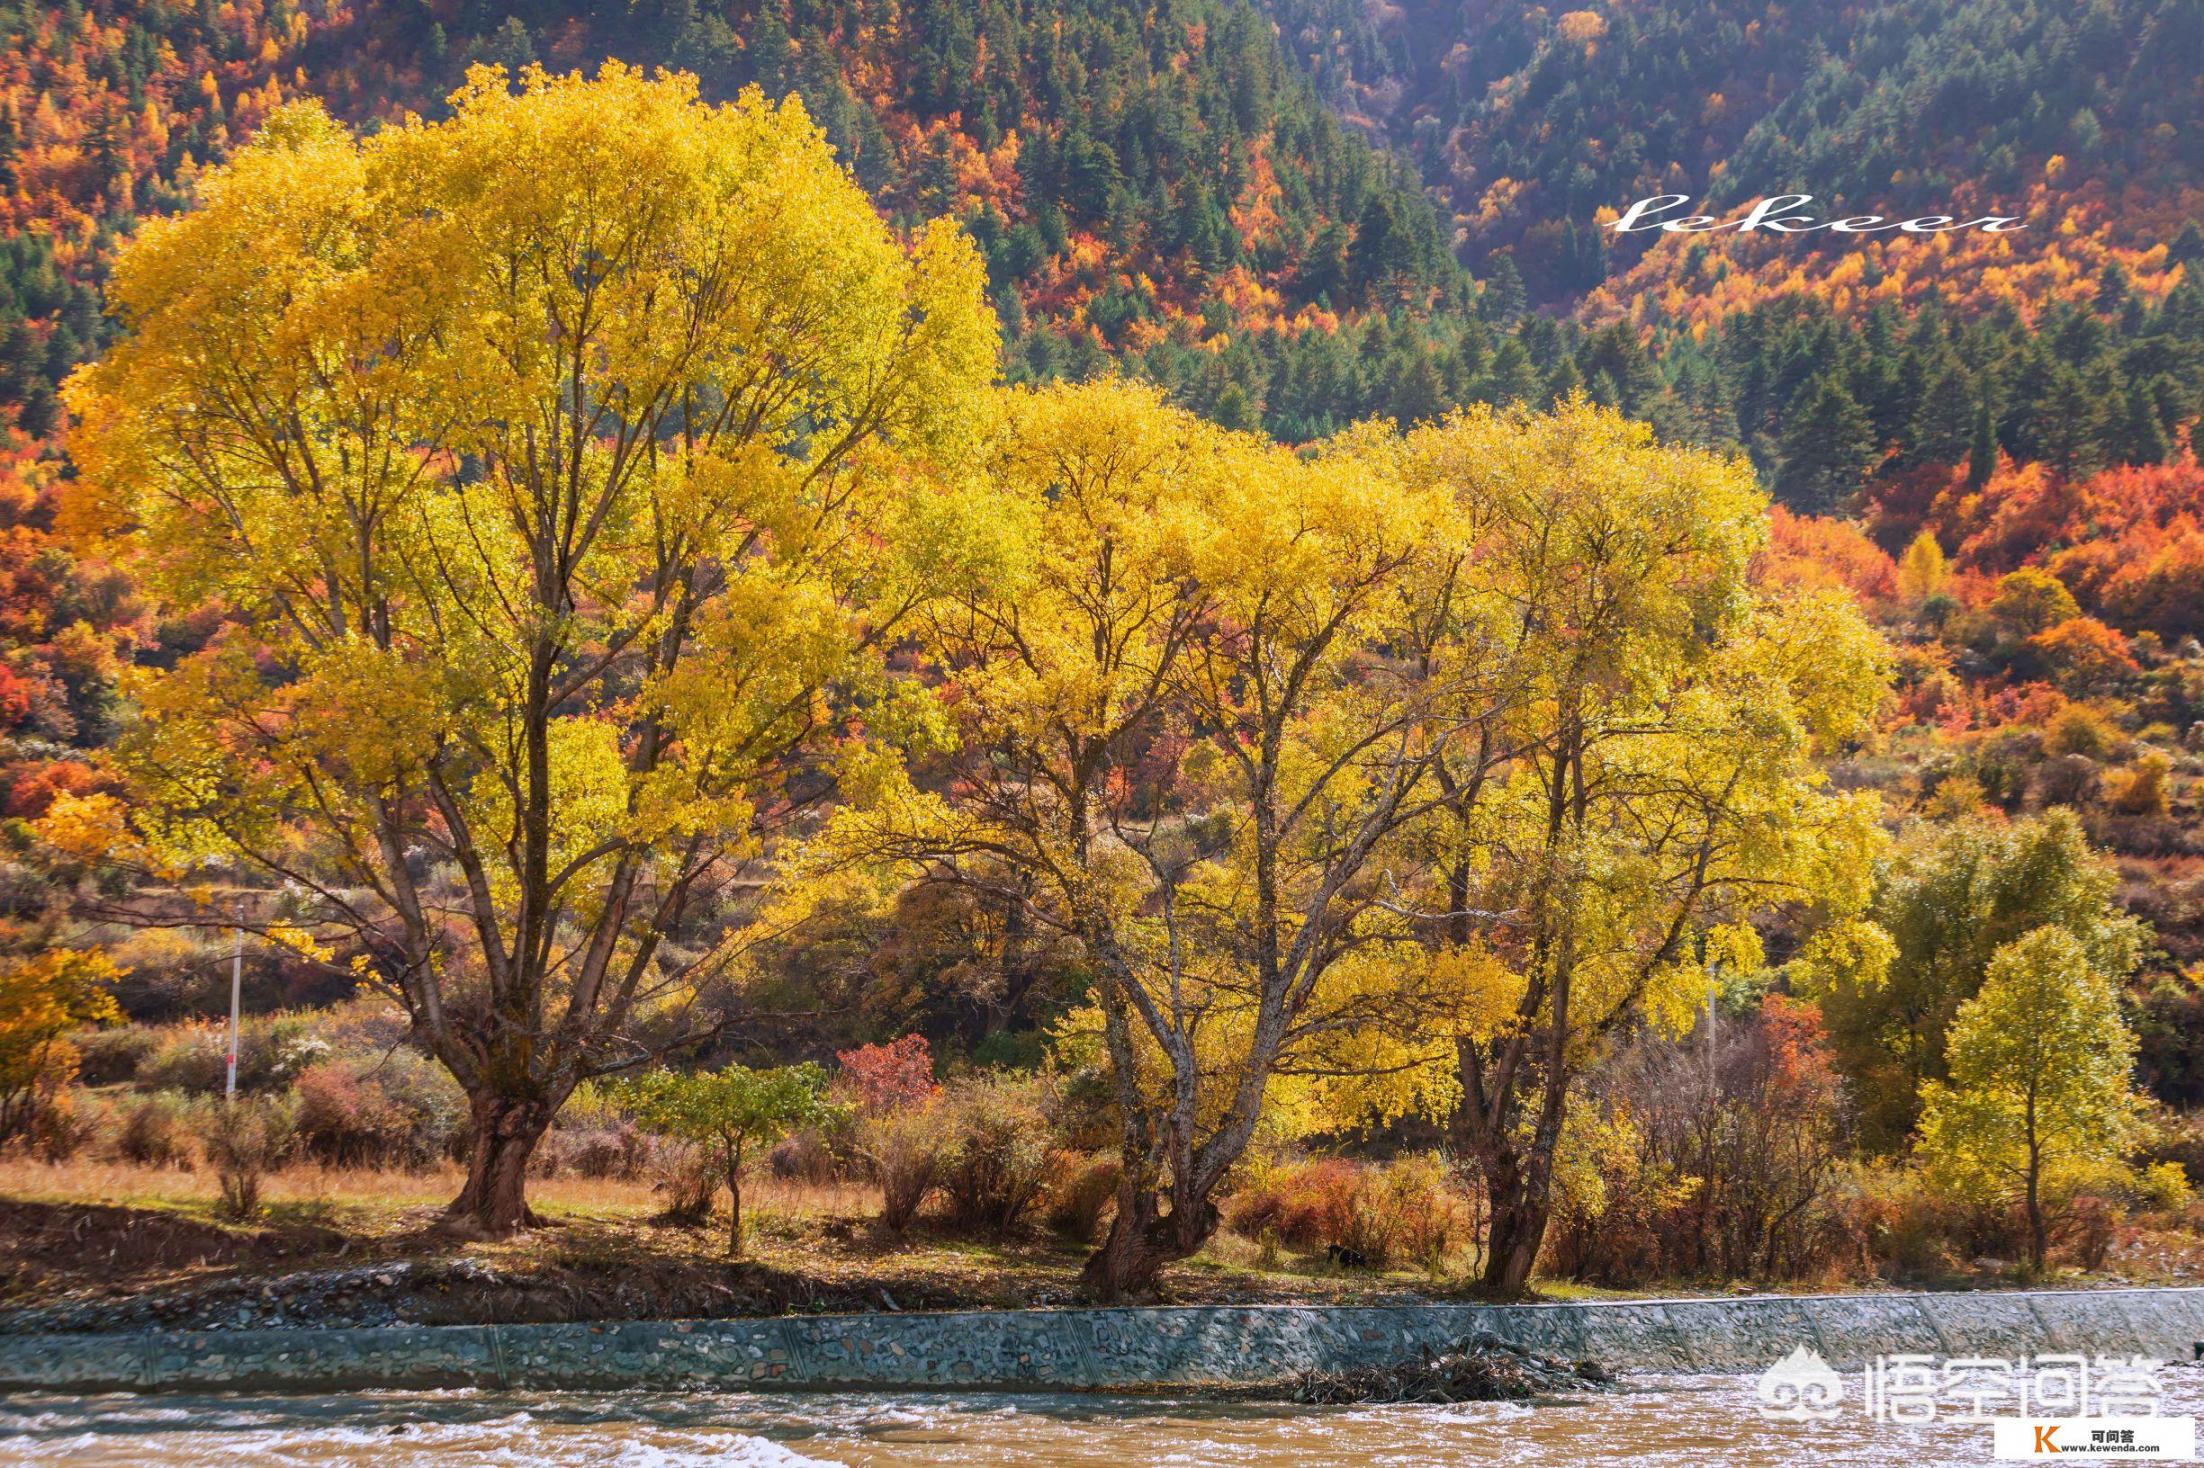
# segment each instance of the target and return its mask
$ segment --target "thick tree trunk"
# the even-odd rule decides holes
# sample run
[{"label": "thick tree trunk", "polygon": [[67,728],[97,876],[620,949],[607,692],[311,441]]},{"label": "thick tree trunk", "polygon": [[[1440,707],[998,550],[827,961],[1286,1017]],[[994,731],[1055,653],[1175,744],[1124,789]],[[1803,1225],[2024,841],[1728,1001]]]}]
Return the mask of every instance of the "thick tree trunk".
[{"label": "thick tree trunk", "polygon": [[1457,1136],[1475,1160],[1485,1186],[1489,1216],[1487,1242],[1481,1285],[1494,1298],[1519,1298],[1527,1292],[1551,1215],[1552,1150],[1558,1142],[1559,1126],[1554,1094],[1549,1087],[1541,1109],[1549,1123],[1523,1136],[1515,1130],[1512,1104],[1486,1101],[1479,1070],[1472,1061],[1464,1064],[1464,1104],[1456,1119]]},{"label": "thick tree trunk", "polygon": [[1489,1240],[1483,1282],[1485,1292],[1496,1298],[1518,1298],[1525,1294],[1538,1257],[1550,1211],[1544,1197],[1531,1198],[1529,1189],[1519,1186],[1514,1189],[1515,1196],[1504,1201],[1496,1195],[1493,1199]]},{"label": "thick tree trunk", "polygon": [[467,1182],[443,1215],[446,1230],[472,1237],[503,1237],[541,1222],[526,1203],[525,1186],[527,1166],[556,1109],[533,1103],[517,1103],[501,1097],[478,1095],[471,1102],[473,1132],[469,1155]]},{"label": "thick tree trunk", "polygon": [[1117,1212],[1106,1238],[1082,1266],[1081,1283],[1090,1294],[1104,1303],[1153,1296],[1162,1267],[1197,1253],[1220,1225],[1220,1213],[1206,1197],[1162,1213],[1157,1193],[1128,1184],[1120,1187]]}]

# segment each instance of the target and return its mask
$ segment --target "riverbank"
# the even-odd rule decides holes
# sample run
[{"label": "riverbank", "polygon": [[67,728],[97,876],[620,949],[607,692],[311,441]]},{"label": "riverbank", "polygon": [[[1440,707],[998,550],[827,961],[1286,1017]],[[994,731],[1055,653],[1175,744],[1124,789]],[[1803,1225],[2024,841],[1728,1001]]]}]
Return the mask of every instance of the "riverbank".
[{"label": "riverbank", "polygon": [[0,1390],[18,1391],[620,1388],[1112,1391],[1246,1383],[1395,1363],[1483,1334],[1561,1360],[1593,1359],[1618,1370],[1666,1372],[1758,1371],[1803,1347],[1839,1370],[1885,1355],[2012,1357],[2050,1352],[2188,1360],[2204,1332],[2204,1289],[1802,1296],[1492,1306],[1431,1304],[1372,1307],[1164,1307],[850,1315],[709,1321],[17,1336],[0,1339]]},{"label": "riverbank", "polygon": [[[876,1225],[877,1195],[865,1188],[760,1177],[745,1190],[753,1223],[745,1259],[728,1259],[721,1229],[665,1227],[651,1221],[663,1201],[647,1184],[562,1176],[535,1185],[536,1206],[554,1226],[501,1242],[456,1240],[432,1226],[457,1174],[290,1170],[272,1177],[264,1217],[246,1226],[219,1217],[213,1179],[203,1173],[116,1165],[51,1168],[16,1155],[0,1158],[0,1334],[627,1321],[1068,1306],[1086,1303],[1077,1278],[1089,1245],[1064,1233],[1037,1227],[1006,1239],[972,1238],[923,1221],[905,1237],[886,1236]],[[1318,1252],[1264,1247],[1223,1232],[1199,1255],[1166,1271],[1158,1303],[1214,1306],[1475,1303],[1474,1258],[1450,1258],[1443,1268],[1345,1268]],[[2104,1270],[2059,1277],[2068,1286],[2182,1285],[2204,1277],[2204,1263],[2187,1236],[2139,1236],[2113,1251]],[[1906,1281],[1910,1287],[1943,1290],[2014,1285],[2009,1267],[1982,1260],[1971,1270]],[[1540,1279],[1545,1299],[1636,1298],[1723,1292],[1699,1282],[1625,1294]]]},{"label": "riverbank", "polygon": [[[921,1227],[892,1239],[862,1218],[808,1211],[820,1190],[762,1188],[765,1214],[743,1259],[730,1259],[720,1229],[666,1227],[651,1222],[648,1204],[586,1210],[559,1207],[555,1188],[538,1204],[553,1225],[506,1241],[459,1241],[435,1228],[438,1207],[277,1206],[252,1226],[224,1222],[211,1207],[0,1199],[0,1334],[535,1323],[1063,1306],[1084,1303],[1077,1276],[1089,1245],[1041,1230],[1009,1239],[971,1239]],[[1375,1304],[1430,1298],[1468,1287],[1461,1279],[1340,1268],[1320,1258],[1282,1257],[1274,1264],[1226,1257],[1226,1246],[1166,1272],[1166,1299],[1181,1304]]]}]

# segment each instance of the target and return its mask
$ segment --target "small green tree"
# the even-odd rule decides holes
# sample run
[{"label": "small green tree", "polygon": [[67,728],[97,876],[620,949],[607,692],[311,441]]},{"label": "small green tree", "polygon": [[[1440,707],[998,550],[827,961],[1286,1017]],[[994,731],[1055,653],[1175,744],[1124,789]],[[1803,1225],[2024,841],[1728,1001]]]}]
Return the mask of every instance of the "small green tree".
[{"label": "small green tree", "polygon": [[1868,916],[1891,943],[1886,964],[1830,974],[1821,998],[1834,1056],[1857,1101],[1863,1146],[1871,1151],[1895,1155],[1916,1129],[1923,1080],[1946,1079],[1948,1036],[1961,1008],[1980,991],[1996,952],[2046,924],[2065,929],[2082,945],[2092,970],[2117,985],[2135,972],[2150,931],[2120,906],[2118,869],[2090,845],[2086,831],[2071,811],[2056,809],[2036,819],[2006,821],[1974,816],[1944,827],[1919,827],[1881,866]]},{"label": "small green tree", "polygon": [[841,1109],[826,1099],[827,1074],[816,1064],[806,1063],[760,1070],[734,1064],[717,1071],[679,1072],[663,1069],[649,1071],[630,1084],[629,1095],[641,1125],[659,1134],[695,1143],[713,1150],[730,1195],[730,1254],[742,1254],[741,1176],[748,1158],[798,1127],[830,1121]]},{"label": "small green tree", "polygon": [[2084,946],[2069,930],[2047,924],[1997,950],[1980,991],[1958,1011],[1947,1046],[1949,1084],[1932,1080],[1922,1086],[1920,1153],[1934,1182],[1962,1195],[1993,1202],[2020,1198],[2027,1216],[2031,1268],[2040,1274],[2044,1266],[2050,1212],[2077,1181],[2120,1169],[2142,1126],[2141,1102],[2130,1085],[2136,1040],[2124,1021],[2111,982],[2093,970]]}]

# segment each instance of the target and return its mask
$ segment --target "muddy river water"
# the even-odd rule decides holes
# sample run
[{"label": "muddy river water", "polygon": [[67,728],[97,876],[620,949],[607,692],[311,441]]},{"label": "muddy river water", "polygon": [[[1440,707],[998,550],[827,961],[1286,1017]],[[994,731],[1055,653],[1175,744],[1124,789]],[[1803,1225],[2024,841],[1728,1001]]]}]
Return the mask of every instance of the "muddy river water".
[{"label": "muddy river water", "polygon": [[[1958,1419],[1903,1426],[1872,1421],[1853,1404],[1829,1422],[1773,1423],[1761,1419],[1752,1376],[1643,1376],[1616,1392],[1558,1404],[1304,1408],[1084,1396],[650,1393],[367,1393],[306,1398],[188,1395],[0,1398],[0,1464],[143,1465],[147,1468],[262,1465],[511,1465],[520,1468],[632,1465],[636,1468],[804,1468],[808,1465],[1063,1465],[1068,1468],[1135,1468],[1139,1465],[1353,1465],[1358,1468],[1435,1464],[1615,1465],[1647,1463],[1907,1467],[1990,1462],[1990,1426]],[[2204,1370],[2168,1368],[2161,1413],[2204,1416]]]}]

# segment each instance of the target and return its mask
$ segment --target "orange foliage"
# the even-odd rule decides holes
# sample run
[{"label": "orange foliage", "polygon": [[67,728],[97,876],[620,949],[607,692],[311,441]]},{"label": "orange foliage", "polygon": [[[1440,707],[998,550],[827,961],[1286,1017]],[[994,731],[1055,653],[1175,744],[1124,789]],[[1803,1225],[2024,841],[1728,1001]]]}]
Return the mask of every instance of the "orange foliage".
[{"label": "orange foliage", "polygon": [[1770,540],[1754,566],[1757,581],[1769,587],[1843,587],[1864,601],[1883,601],[1895,596],[1896,576],[1893,559],[1850,522],[1794,514],[1778,504],[1771,511]]},{"label": "orange foliage", "polygon": [[[1711,232],[1660,238],[1631,269],[1607,280],[1585,299],[1584,314],[1589,320],[1670,321],[1702,333],[1728,316],[1791,294],[1820,296],[1842,314],[1859,313],[1880,302],[1915,308],[1932,296],[1968,314],[2010,305],[2029,321],[2054,301],[2094,301],[2100,272],[2110,263],[2122,267],[2138,295],[2156,302],[2178,281],[2182,267],[2170,260],[2164,244],[2187,218],[2204,217],[2204,188],[2128,188],[2111,197],[2099,181],[2063,179],[2039,177],[2022,199],[1993,198],[1978,185],[1962,181],[1939,211],[1963,219],[1992,214],[2023,217],[2029,228],[1994,235],[1972,230],[1930,235],[1860,235],[1847,240],[1843,250],[1802,251],[1781,236]],[[1721,212],[1723,219],[1742,215],[1741,208]]]},{"label": "orange foliage", "polygon": [[2067,620],[2028,639],[2028,648],[2045,662],[2066,692],[2083,695],[2103,691],[2119,678],[2140,671],[2129,651],[2126,637],[2094,617],[2082,616]]},{"label": "orange foliage", "polygon": [[2108,469],[2084,479],[2063,480],[2041,464],[2005,465],[1977,491],[1967,490],[1961,470],[1945,471],[1945,484],[1928,509],[1926,524],[1946,543],[1958,546],[1954,561],[1963,573],[1992,577],[2026,565],[2039,565],[2064,582],[2084,609],[2129,632],[2149,630],[2166,637],[2204,634],[2204,468],[2187,458],[2174,464]]},{"label": "orange foliage", "polygon": [[[163,27],[168,39],[153,49],[131,44],[144,24],[133,7],[122,7],[105,19],[90,12],[54,10],[36,12],[38,30],[0,56],[0,113],[21,121],[18,149],[10,164],[12,188],[0,191],[0,231],[50,230],[64,266],[82,260],[102,219],[141,208],[156,197],[190,152],[202,159],[220,152],[295,89],[287,59],[296,56],[308,36],[308,16],[292,9],[284,26],[273,26],[261,0],[233,0],[221,7],[217,26],[228,35],[224,60],[183,28]],[[151,59],[140,99],[133,98],[127,67]]]}]

